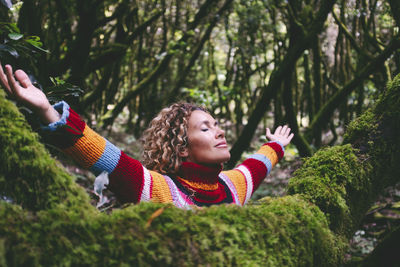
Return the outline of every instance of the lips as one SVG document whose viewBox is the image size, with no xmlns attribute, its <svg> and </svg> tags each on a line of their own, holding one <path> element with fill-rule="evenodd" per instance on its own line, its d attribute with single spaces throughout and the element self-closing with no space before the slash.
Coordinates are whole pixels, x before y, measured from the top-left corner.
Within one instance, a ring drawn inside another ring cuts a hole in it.
<svg viewBox="0 0 400 267">
<path fill-rule="evenodd" d="M 219 143 L 214 147 L 221 148 L 226 148 L 227 147 L 227 143 L 224 141 Z"/>
</svg>

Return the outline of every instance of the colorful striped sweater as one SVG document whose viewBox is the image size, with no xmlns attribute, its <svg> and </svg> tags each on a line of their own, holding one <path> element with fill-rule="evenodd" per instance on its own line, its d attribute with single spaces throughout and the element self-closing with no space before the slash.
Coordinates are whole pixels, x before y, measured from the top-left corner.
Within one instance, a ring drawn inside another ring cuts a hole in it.
<svg viewBox="0 0 400 267">
<path fill-rule="evenodd" d="M 179 208 L 187 208 L 192 205 L 203 206 L 226 203 L 234 203 L 238 205 L 244 205 L 273 167 L 284 156 L 284 147 L 278 142 L 269 142 L 265 144 L 254 154 L 250 156 L 234 169 L 227 171 L 222 171 L 222 166 L 213 168 L 184 161 L 177 175 L 164 175 L 146 168 L 137 160 L 130 157 L 107 140 L 89 128 L 79 115 L 64 102 L 59 102 L 54 107 L 61 115 L 61 119 L 43 128 L 50 131 L 56 145 L 83 167 L 89 169 L 97 176 L 105 170 L 109 175 L 109 183 L 108 187 L 121 202 L 131 202 L 152 201 L 166 203 L 172 203 Z"/>
</svg>

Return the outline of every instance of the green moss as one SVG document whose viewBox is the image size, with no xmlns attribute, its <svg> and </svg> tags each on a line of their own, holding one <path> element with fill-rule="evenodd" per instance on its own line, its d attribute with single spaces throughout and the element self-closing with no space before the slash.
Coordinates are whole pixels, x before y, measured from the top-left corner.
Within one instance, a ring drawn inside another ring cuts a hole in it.
<svg viewBox="0 0 400 267">
<path fill-rule="evenodd" d="M 40 212 L 34 216 L 7 203 L 0 204 L 0 212 L 9 215 L 0 218 L 0 234 L 6 237 L 6 248 L 9 262 L 21 265 L 32 262 L 42 265 L 103 265 L 152 266 L 156 265 L 181 266 L 208 265 L 217 266 L 244 265 L 249 266 L 337 266 L 344 246 L 342 241 L 337 239 L 330 231 L 324 214 L 316 207 L 295 196 L 266 200 L 265 203 L 241 208 L 233 205 L 213 207 L 191 211 L 182 210 L 172 206 L 148 203 L 132 206 L 122 210 L 117 210 L 110 215 L 99 214 L 84 218 L 73 217 L 65 211 L 58 209 Z M 28 247 L 27 253 L 20 253 Z M 5 224 L 8 228 L 2 233 Z M 152 216 L 160 212 L 156 218 Z"/>
<path fill-rule="evenodd" d="M 318 205 L 327 216 L 332 230 L 339 234 L 349 236 L 357 225 L 371 202 L 385 186 L 399 181 L 400 173 L 396 166 L 400 160 L 400 134 L 400 76 L 397 76 L 388 86 L 375 105 L 348 126 L 344 139 L 345 145 L 324 149 L 318 152 L 299 169 L 289 183 L 288 191 L 292 194 L 299 193 L 306 199 Z"/>
<path fill-rule="evenodd" d="M 338 234 L 347 236 L 351 235 L 352 231 L 359 221 L 354 218 L 358 218 L 359 214 L 364 212 L 370 201 L 366 197 L 370 194 L 371 183 L 366 172 L 371 169 L 367 162 L 361 163 L 355 153 L 356 151 L 349 145 L 344 145 L 323 149 L 317 152 L 313 157 L 308 159 L 289 182 L 288 190 L 289 194 L 300 194 L 306 199 L 317 205 L 328 217 L 330 226 L 333 231 Z"/>
<path fill-rule="evenodd" d="M 368 146 L 361 148 L 366 151 L 370 148 L 370 144 L 369 144 L 364 141 L 372 135 L 377 135 L 378 122 L 375 115 L 372 110 L 368 110 L 355 120 L 350 123 L 346 130 L 344 137 L 344 143 L 350 143 L 354 146 L 366 145 Z"/>
<path fill-rule="evenodd" d="M 400 135 L 398 134 L 400 131 L 400 75 L 397 75 L 392 82 L 388 83 L 387 87 L 380 96 L 375 106 L 349 125 L 345 139 L 345 141 L 353 144 L 353 146 L 359 148 L 359 158 L 370 162 L 374 167 L 373 174 L 371 174 L 372 179 L 376 179 L 374 188 L 375 196 L 383 188 L 388 185 L 398 182 L 400 177 L 400 170 L 397 166 L 400 160 Z"/>
<path fill-rule="evenodd" d="M 44 147 L 38 140 L 38 136 L 34 133 L 14 104 L 6 100 L 4 94 L 3 90 L 0 90 L 0 145 L 1 149 L 0 156 L 0 195 L 5 196 L 26 208 L 33 210 L 38 210 L 51 207 L 54 205 L 73 205 L 77 207 L 95 210 L 89 205 L 88 197 L 84 190 L 75 184 L 72 177 L 65 172 L 49 154 Z"/>
<path fill-rule="evenodd" d="M 400 110 L 400 100 L 399 96 L 400 88 L 400 74 L 399 74 L 390 82 L 388 84 L 386 89 L 380 96 L 375 109 L 375 113 L 379 116 L 389 117 L 395 119 L 396 117 L 398 123 L 399 116 Z"/>
</svg>

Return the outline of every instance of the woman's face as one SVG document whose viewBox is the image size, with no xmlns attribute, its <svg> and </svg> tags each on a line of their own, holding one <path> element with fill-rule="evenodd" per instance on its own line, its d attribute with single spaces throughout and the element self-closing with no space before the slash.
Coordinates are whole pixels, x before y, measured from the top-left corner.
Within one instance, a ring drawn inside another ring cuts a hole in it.
<svg viewBox="0 0 400 267">
<path fill-rule="evenodd" d="M 190 115 L 188 123 L 188 147 L 183 156 L 186 158 L 186 161 L 193 162 L 199 164 L 212 165 L 224 163 L 230 159 L 230 153 L 225 138 L 225 134 L 223 130 L 219 128 L 217 121 L 209 114 L 200 110 L 195 110 Z"/>
</svg>

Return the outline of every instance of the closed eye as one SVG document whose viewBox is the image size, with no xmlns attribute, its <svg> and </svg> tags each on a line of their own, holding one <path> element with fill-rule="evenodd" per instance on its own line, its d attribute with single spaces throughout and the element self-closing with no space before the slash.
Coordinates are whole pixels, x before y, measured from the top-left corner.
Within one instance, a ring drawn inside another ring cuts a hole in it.
<svg viewBox="0 0 400 267">
<path fill-rule="evenodd" d="M 204 128 L 202 129 L 200 130 L 204 132 L 208 131 L 208 128 Z"/>
</svg>

